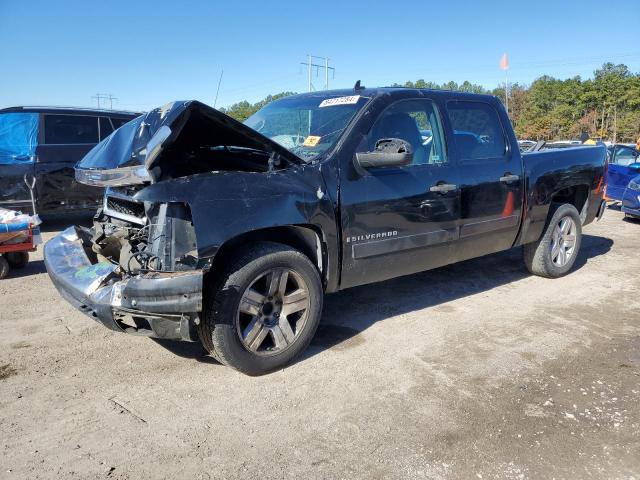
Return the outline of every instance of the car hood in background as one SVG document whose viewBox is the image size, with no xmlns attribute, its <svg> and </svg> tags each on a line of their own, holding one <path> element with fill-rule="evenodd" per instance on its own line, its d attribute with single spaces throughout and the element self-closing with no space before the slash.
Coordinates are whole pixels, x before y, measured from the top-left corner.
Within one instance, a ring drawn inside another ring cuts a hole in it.
<svg viewBox="0 0 640 480">
<path fill-rule="evenodd" d="M 159 182 L 172 159 L 164 157 L 161 153 L 179 140 L 184 144 L 215 147 L 219 146 L 236 147 L 259 150 L 281 157 L 292 163 L 303 163 L 305 162 L 280 145 L 227 115 L 200 102 L 191 100 L 172 102 L 138 117 L 119 128 L 112 134 L 93 148 L 76 166 L 76 179 L 81 183 L 100 186 L 115 186 Z"/>
</svg>

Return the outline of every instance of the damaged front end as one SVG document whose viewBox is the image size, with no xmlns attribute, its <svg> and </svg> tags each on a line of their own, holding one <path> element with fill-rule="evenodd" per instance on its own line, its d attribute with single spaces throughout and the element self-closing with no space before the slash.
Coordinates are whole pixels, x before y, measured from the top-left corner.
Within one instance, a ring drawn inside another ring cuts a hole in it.
<svg viewBox="0 0 640 480">
<path fill-rule="evenodd" d="M 180 204 L 161 204 L 142 211 L 132 203 L 126 216 L 134 216 L 136 212 L 145 212 L 143 217 L 138 217 L 139 222 L 134 222 L 101 212 L 95 217 L 93 229 L 70 227 L 45 245 L 44 253 L 46 267 L 53 282 L 63 297 L 82 312 L 113 330 L 162 338 L 193 340 L 197 338 L 195 327 L 199 322 L 199 313 L 202 309 L 203 269 L 197 269 L 197 250 L 188 208 Z"/>
<path fill-rule="evenodd" d="M 203 175 L 215 176 L 222 171 L 269 173 L 302 160 L 254 130 L 199 102 L 172 102 L 132 120 L 93 148 L 75 168 L 78 182 L 107 188 L 102 208 L 94 218 L 93 229 L 71 227 L 49 241 L 44 248 L 45 264 L 51 278 L 63 297 L 83 312 L 113 330 L 171 339 L 196 340 L 195 327 L 200 321 L 204 272 L 209 268 L 211 258 L 200 258 L 190 204 L 170 193 L 145 202 L 139 198 L 159 183 L 171 184 L 184 177 Z M 181 197 L 197 194 L 186 187 Z"/>
<path fill-rule="evenodd" d="M 82 183 L 107 188 L 102 209 L 96 214 L 92 230 L 73 226 L 48 242 L 44 249 L 45 264 L 51 278 L 63 297 L 83 312 L 113 330 L 165 338 L 193 340 L 202 307 L 203 274 L 207 264 L 199 260 L 195 233 L 189 205 L 169 199 L 158 202 L 136 201 L 133 196 L 153 183 L 215 170 L 268 171 L 282 161 L 280 155 L 292 157 L 280 146 L 227 116 L 198 102 L 187 101 L 168 104 L 130 121 L 92 149 L 76 167 L 76 179 Z"/>
</svg>

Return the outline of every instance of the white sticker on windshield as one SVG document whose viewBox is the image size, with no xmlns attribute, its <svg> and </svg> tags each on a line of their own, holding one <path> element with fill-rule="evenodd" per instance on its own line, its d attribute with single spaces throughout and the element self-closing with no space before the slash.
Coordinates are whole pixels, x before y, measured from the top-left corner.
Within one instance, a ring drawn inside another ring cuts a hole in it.
<svg viewBox="0 0 640 480">
<path fill-rule="evenodd" d="M 355 95 L 353 96 L 349 96 L 341 97 L 326 99 L 321 102 L 319 106 L 320 108 L 324 107 L 340 105 L 352 104 L 356 104 L 361 96 Z"/>
</svg>

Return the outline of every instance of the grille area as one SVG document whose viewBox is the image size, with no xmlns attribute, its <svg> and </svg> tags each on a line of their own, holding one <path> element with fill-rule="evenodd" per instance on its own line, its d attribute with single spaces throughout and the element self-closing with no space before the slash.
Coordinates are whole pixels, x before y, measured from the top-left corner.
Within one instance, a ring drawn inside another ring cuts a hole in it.
<svg viewBox="0 0 640 480">
<path fill-rule="evenodd" d="M 137 202 L 113 196 L 107 196 L 105 204 L 105 213 L 117 217 L 123 216 L 132 217 L 142 220 L 145 216 L 144 204 Z"/>
<path fill-rule="evenodd" d="M 112 211 L 141 218 L 145 216 L 144 204 L 113 197 L 107 197 L 107 207 Z"/>
</svg>

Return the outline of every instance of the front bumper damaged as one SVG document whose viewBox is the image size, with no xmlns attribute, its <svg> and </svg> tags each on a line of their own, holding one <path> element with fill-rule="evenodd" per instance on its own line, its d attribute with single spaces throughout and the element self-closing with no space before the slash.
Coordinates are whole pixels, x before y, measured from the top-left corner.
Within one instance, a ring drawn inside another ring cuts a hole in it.
<svg viewBox="0 0 640 480">
<path fill-rule="evenodd" d="M 45 266 L 56 288 L 65 299 L 80 311 L 112 330 L 154 337 L 192 341 L 196 339 L 195 325 L 199 322 L 198 312 L 202 311 L 202 294 L 203 274 L 201 270 L 178 272 L 155 271 L 124 278 L 119 274 L 117 265 L 107 262 L 92 263 L 83 246 L 83 231 L 74 227 L 70 227 L 46 243 L 44 253 Z"/>
</svg>

